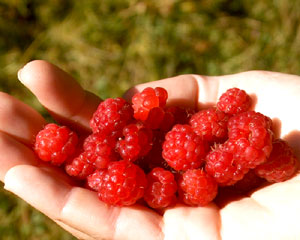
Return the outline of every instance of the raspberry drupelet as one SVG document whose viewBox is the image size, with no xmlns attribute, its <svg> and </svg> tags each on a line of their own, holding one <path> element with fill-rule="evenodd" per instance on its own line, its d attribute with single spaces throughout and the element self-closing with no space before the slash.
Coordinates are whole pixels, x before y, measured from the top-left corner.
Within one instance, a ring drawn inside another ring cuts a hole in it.
<svg viewBox="0 0 300 240">
<path fill-rule="evenodd" d="M 179 194 L 184 203 L 194 206 L 204 206 L 211 202 L 216 196 L 218 191 L 218 186 L 215 180 L 208 174 L 204 170 L 200 169 L 190 169 L 185 172 L 179 180 L 178 186 L 179 188 Z"/>
<path fill-rule="evenodd" d="M 273 133 L 271 129 L 272 125 L 271 119 L 267 117 L 260 113 L 254 111 L 242 112 L 244 113 L 237 114 L 229 119 L 228 124 L 228 135 L 229 139 L 225 142 L 225 146 L 227 149 L 227 151 L 234 153 L 234 157 L 238 160 L 237 164 L 244 168 L 254 168 L 259 165 L 266 161 L 270 154 L 272 149 L 272 143 Z"/>
<path fill-rule="evenodd" d="M 139 199 L 143 197 L 145 189 L 147 185 L 147 180 L 144 171 L 138 166 L 130 162 L 124 160 L 109 163 L 107 170 L 101 170 L 106 172 L 99 178 L 99 185 L 97 186 L 90 184 L 94 189 L 98 189 L 98 196 L 100 200 L 110 205 L 123 206 L 127 206 L 132 205 Z"/>
<path fill-rule="evenodd" d="M 177 124 L 166 134 L 164 143 L 163 144 L 163 154 L 162 152 L 163 157 L 171 167 L 178 171 L 183 170 L 191 169 L 200 167 L 204 163 L 204 159 L 206 152 L 206 148 L 205 143 L 192 129 L 189 125 L 183 125 Z"/>
<path fill-rule="evenodd" d="M 228 115 L 224 113 L 213 107 L 208 109 L 202 110 L 192 116 L 189 122 L 196 134 L 200 136 L 205 140 L 211 142 L 220 142 L 225 140 L 227 136 L 227 125 L 229 117 Z"/>
<path fill-rule="evenodd" d="M 66 161 L 68 157 L 71 157 L 75 152 L 78 141 L 78 137 L 76 133 L 72 131 L 66 126 L 59 126 L 53 123 L 48 124 L 37 134 L 34 146 L 34 149 L 39 158 L 44 161 L 49 162 L 54 165 L 60 165 Z"/>
<path fill-rule="evenodd" d="M 139 122 L 135 124 L 130 124 L 124 127 L 123 130 L 123 137 L 117 142 L 117 146 L 116 147 L 119 153 L 124 160 L 134 161 L 135 160 L 139 158 L 144 156 L 151 150 L 153 142 L 153 135 L 152 130 L 145 127 L 142 123 Z"/>
<path fill-rule="evenodd" d="M 251 99 L 250 97 L 245 91 L 238 88 L 231 88 L 226 91 L 226 92 L 222 94 L 217 103 L 217 107 L 219 110 L 224 112 L 228 114 L 235 114 L 243 112 L 248 111 L 251 105 Z"/>
<path fill-rule="evenodd" d="M 265 178 L 269 182 L 281 182 L 287 180 L 293 176 L 296 172 L 298 168 L 298 161 L 296 157 L 293 152 L 292 148 L 289 146 L 287 142 L 281 139 L 278 139 L 273 142 L 273 149 L 268 160 L 264 163 L 260 165 L 255 168 L 255 173 L 260 177 Z"/>
<path fill-rule="evenodd" d="M 172 173 L 162 168 L 154 168 L 151 172 L 147 174 L 147 178 L 148 184 L 145 192 L 144 199 L 151 208 L 163 208 L 167 207 L 171 204 L 176 201 L 176 197 L 175 194 L 177 190 L 177 184 Z"/>
<path fill-rule="evenodd" d="M 163 113 L 162 109 L 160 110 L 158 109 L 165 107 L 168 96 L 168 95 L 167 91 L 163 88 L 159 87 L 152 89 L 154 88 L 147 87 L 149 88 L 145 88 L 142 92 L 138 93 L 135 94 L 132 98 L 132 106 L 134 110 L 134 118 L 138 120 L 145 121 L 146 121 L 149 115 L 150 114 L 161 120 L 163 119 Z"/>
<path fill-rule="evenodd" d="M 90 126 L 93 132 L 97 132 L 101 131 L 102 133 L 114 135 L 118 136 L 121 135 L 123 127 L 128 124 L 133 120 L 133 110 L 131 105 L 127 101 L 122 98 L 117 98 L 113 99 L 109 98 L 104 101 L 100 103 L 97 109 L 93 115 L 90 121 Z"/>
</svg>

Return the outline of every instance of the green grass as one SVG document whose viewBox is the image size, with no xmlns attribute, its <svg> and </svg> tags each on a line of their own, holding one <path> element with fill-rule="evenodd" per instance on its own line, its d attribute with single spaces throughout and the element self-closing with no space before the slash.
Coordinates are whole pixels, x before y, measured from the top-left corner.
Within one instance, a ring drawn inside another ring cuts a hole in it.
<svg viewBox="0 0 300 240">
<path fill-rule="evenodd" d="M 44 59 L 56 64 L 71 74 L 87 89 L 97 94 L 103 98 L 120 96 L 127 88 L 135 84 L 187 73 L 214 75 L 226 74 L 255 69 L 259 69 L 283 72 L 300 75 L 300 0 L 262 0 L 258 1 L 244 0 L 239 1 L 223 0 L 182 1 L 176 0 L 153 1 L 149 0 L 87 0 L 83 1 L 35 0 L 0 0 L 0 90 L 8 93 L 26 102 L 46 116 L 46 112 L 32 95 L 17 80 L 16 71 L 27 62 L 34 59 Z M 0 196 L 0 239 L 69 239 L 69 236 L 44 216 L 31 208 L 27 204 L 1 189 Z"/>
</svg>

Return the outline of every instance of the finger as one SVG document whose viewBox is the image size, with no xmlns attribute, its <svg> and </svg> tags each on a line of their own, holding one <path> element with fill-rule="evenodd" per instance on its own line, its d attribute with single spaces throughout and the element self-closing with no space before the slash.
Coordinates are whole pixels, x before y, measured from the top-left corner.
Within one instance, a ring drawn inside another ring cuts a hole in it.
<svg viewBox="0 0 300 240">
<path fill-rule="evenodd" d="M 38 160 L 30 149 L 10 136 L 4 133 L 0 132 L 0 153 L 1 151 L 0 158 L 0 180 L 3 181 L 5 176 L 9 169 L 13 168 L 14 166 L 21 165 L 38 165 L 39 161 Z"/>
<path fill-rule="evenodd" d="M 169 209 L 165 212 L 163 217 L 164 221 L 164 227 L 163 231 L 165 236 L 165 240 L 180 240 L 187 239 L 191 240 L 195 239 L 212 239 L 219 240 L 221 239 L 219 234 L 220 230 L 220 218 L 218 213 L 218 209 L 215 205 L 211 204 L 205 207 L 197 207 L 177 206 L 173 208 Z"/>
<path fill-rule="evenodd" d="M 48 109 L 55 119 L 64 124 L 68 124 L 78 128 L 89 129 L 89 121 L 101 100 L 93 94 L 86 91 L 69 75 L 57 67 L 45 61 L 37 60 L 28 63 L 19 71 L 18 76 L 19 80 L 28 88 L 29 88 L 38 99 L 44 107 Z"/>
<path fill-rule="evenodd" d="M 208 105 L 215 104 L 217 99 L 219 80 L 217 79 L 208 79 L 207 77 L 198 75 L 183 75 L 179 76 L 162 80 L 138 85 L 128 90 L 123 96 L 129 101 L 135 93 L 140 92 L 144 89 L 148 87 L 152 87 L 153 88 L 157 87 L 161 87 L 165 88 L 168 92 L 168 101 L 167 103 L 170 107 L 171 105 L 176 106 L 180 106 L 198 109 Z"/>
<path fill-rule="evenodd" d="M 254 192 L 250 198 L 244 198 L 241 200 L 232 202 L 227 205 L 221 210 L 222 228 L 222 239 L 226 240 L 228 239 L 232 240 L 239 239 L 243 236 L 242 239 L 256 239 L 260 240 L 267 239 L 277 240 L 286 239 L 300 239 L 300 230 L 298 224 L 298 217 L 300 213 L 299 198 L 300 200 L 300 177 L 299 175 L 287 181 L 270 185 Z"/>
<path fill-rule="evenodd" d="M 161 217 L 157 214 L 145 208 L 131 207 L 111 207 L 99 201 L 96 193 L 79 187 L 72 187 L 64 181 L 59 178 L 55 178 L 52 174 L 43 169 L 25 165 L 23 166 L 17 166 L 9 170 L 5 177 L 5 188 L 20 197 L 45 214 L 56 221 L 60 221 L 69 226 L 94 238 L 99 239 L 161 239 L 160 232 Z"/>
<path fill-rule="evenodd" d="M 0 131 L 4 132 L 14 137 L 24 143 L 30 145 L 34 143 L 35 136 L 42 127 L 46 122 L 42 116 L 33 109 L 22 102 L 9 95 L 5 93 L 0 92 Z"/>
<path fill-rule="evenodd" d="M 89 240 L 94 240 L 96 239 L 92 237 L 69 226 L 62 222 L 57 220 L 58 221 L 55 221 L 58 225 L 70 233 L 75 237 L 78 239 Z"/>
<path fill-rule="evenodd" d="M 255 201 L 266 208 L 271 212 L 273 217 L 275 221 L 274 226 L 280 226 L 281 230 L 276 233 L 281 235 L 283 237 L 278 239 L 300 239 L 300 231 L 299 227 L 297 223 L 299 218 L 300 212 L 300 207 L 299 203 L 300 197 L 300 173 L 291 179 L 287 181 L 270 185 L 255 192 L 251 196 Z"/>
</svg>

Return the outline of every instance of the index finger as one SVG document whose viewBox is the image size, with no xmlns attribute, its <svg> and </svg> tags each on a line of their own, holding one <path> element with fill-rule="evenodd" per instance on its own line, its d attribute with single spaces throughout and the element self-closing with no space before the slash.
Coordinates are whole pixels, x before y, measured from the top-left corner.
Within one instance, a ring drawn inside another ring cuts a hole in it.
<svg viewBox="0 0 300 240">
<path fill-rule="evenodd" d="M 101 99 L 91 93 L 86 91 L 68 74 L 52 64 L 41 60 L 35 60 L 27 64 L 19 71 L 18 76 L 19 80 L 37 97 L 40 102 L 50 113 L 56 120 L 62 124 L 70 125 L 74 127 L 78 130 L 79 129 L 89 130 L 89 121 L 101 100 Z"/>
</svg>

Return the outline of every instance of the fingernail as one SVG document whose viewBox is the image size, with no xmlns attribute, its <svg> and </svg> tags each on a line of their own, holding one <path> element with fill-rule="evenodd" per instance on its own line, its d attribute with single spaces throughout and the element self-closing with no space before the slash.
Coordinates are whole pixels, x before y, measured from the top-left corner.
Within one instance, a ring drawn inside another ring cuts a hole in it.
<svg viewBox="0 0 300 240">
<path fill-rule="evenodd" d="M 17 76 L 18 74 L 18 78 L 22 83 L 22 71 L 23 67 L 18 71 Z"/>
</svg>

